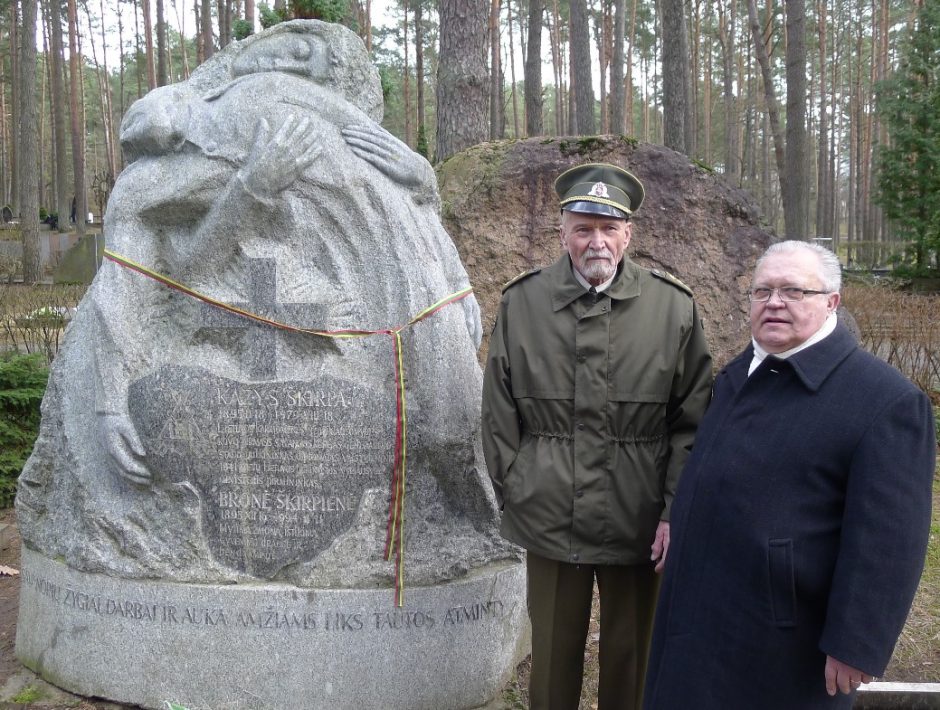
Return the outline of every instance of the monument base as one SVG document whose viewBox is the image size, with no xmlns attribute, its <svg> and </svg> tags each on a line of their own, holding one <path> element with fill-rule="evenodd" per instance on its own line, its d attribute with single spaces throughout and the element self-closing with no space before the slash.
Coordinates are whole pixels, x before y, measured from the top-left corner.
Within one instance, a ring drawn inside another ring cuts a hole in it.
<svg viewBox="0 0 940 710">
<path fill-rule="evenodd" d="M 342 709 L 454 710 L 484 706 L 499 693 L 527 645 L 524 563 L 501 564 L 472 572 L 464 579 L 432 587 L 406 588 L 403 609 L 394 607 L 392 589 L 306 589 L 283 584 L 203 585 L 117 578 L 77 571 L 24 546 L 21 563 L 22 580 L 15 652 L 21 662 L 48 681 L 71 692 L 151 708 L 165 709 L 169 700 L 191 709 Z"/>
</svg>

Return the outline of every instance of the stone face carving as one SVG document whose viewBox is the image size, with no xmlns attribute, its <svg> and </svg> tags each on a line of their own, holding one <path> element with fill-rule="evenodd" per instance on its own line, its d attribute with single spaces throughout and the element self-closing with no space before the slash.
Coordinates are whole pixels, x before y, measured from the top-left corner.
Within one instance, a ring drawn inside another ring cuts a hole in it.
<svg viewBox="0 0 940 710">
<path fill-rule="evenodd" d="M 388 334 L 347 340 L 290 332 L 235 316 L 113 262 L 106 262 L 80 308 L 50 382 L 41 437 L 21 480 L 17 512 L 26 544 L 86 572 L 218 583 L 255 577 L 307 586 L 339 587 L 387 584 L 392 570 L 382 558 L 396 422 L 394 342 Z M 122 127 L 121 142 L 129 163 L 114 187 L 105 220 L 108 249 L 209 297 L 277 321 L 304 328 L 382 330 L 402 325 L 424 308 L 469 284 L 458 254 L 439 222 L 435 175 L 427 162 L 382 129 L 379 82 L 359 40 L 342 27 L 310 21 L 285 23 L 222 52 L 183 84 L 156 89 L 132 106 Z M 477 566 L 516 555 L 496 534 L 496 513 L 477 448 L 479 311 L 472 295 L 409 327 L 402 335 L 407 414 L 406 582 L 426 585 L 456 577 Z"/>
</svg>

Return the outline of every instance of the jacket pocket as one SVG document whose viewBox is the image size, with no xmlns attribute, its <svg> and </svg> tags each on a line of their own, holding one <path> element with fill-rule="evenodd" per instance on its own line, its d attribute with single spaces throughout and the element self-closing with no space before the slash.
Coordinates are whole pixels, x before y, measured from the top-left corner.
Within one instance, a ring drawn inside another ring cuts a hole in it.
<svg viewBox="0 0 940 710">
<path fill-rule="evenodd" d="M 769 586 L 772 618 L 776 626 L 784 628 L 796 626 L 796 605 L 795 580 L 793 562 L 793 539 L 772 539 L 768 540 Z"/>
<path fill-rule="evenodd" d="M 662 393 L 624 392 L 615 389 L 610 392 L 608 406 L 609 423 L 611 434 L 619 444 L 647 444 L 664 437 L 666 433 L 666 412 L 669 394 Z"/>
</svg>

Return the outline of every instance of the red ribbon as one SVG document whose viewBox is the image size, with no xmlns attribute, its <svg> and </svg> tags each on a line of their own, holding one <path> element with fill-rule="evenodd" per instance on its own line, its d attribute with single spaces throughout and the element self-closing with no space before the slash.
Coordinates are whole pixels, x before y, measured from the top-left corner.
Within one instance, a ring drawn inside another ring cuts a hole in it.
<svg viewBox="0 0 940 710">
<path fill-rule="evenodd" d="M 453 293 L 418 313 L 405 324 L 390 328 L 375 330 L 343 329 L 330 331 L 298 327 L 259 315 L 205 295 L 112 251 L 105 249 L 103 253 L 104 257 L 115 263 L 156 281 L 168 287 L 213 306 L 259 323 L 284 330 L 323 337 L 342 338 L 358 338 L 376 335 L 387 335 L 392 337 L 396 386 L 396 417 L 394 459 L 392 466 L 390 498 L 384 555 L 386 561 L 394 560 L 395 605 L 402 608 L 404 597 L 404 511 L 407 458 L 407 413 L 401 331 L 433 315 L 447 306 L 472 294 L 471 286 Z"/>
</svg>

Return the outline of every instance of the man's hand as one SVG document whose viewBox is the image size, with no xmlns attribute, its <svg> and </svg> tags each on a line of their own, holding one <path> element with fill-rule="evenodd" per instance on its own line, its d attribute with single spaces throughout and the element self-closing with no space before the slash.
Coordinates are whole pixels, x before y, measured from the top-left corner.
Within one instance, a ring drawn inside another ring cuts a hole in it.
<svg viewBox="0 0 940 710">
<path fill-rule="evenodd" d="M 98 438 L 107 452 L 113 469 L 120 475 L 135 484 L 149 486 L 152 482 L 152 474 L 142 461 L 145 451 L 133 424 L 127 416 L 118 414 L 98 414 Z"/>
<path fill-rule="evenodd" d="M 239 175 L 245 187 L 251 194 L 260 199 L 273 199 L 299 179 L 320 154 L 319 135 L 310 129 L 310 120 L 306 117 L 298 118 L 290 113 L 273 136 L 269 137 L 270 129 L 266 120 L 262 118 L 258 122 L 251 152 Z"/>
<path fill-rule="evenodd" d="M 661 573 L 664 568 L 665 563 L 670 541 L 670 525 L 668 521 L 660 521 L 657 527 L 654 540 L 651 547 L 651 560 L 657 563 L 654 569 L 656 573 Z"/>
<path fill-rule="evenodd" d="M 825 668 L 825 676 L 827 693 L 833 697 L 838 691 L 846 695 L 855 690 L 863 683 L 868 683 L 874 680 L 872 676 L 848 665 L 830 656 L 827 656 Z"/>
</svg>

